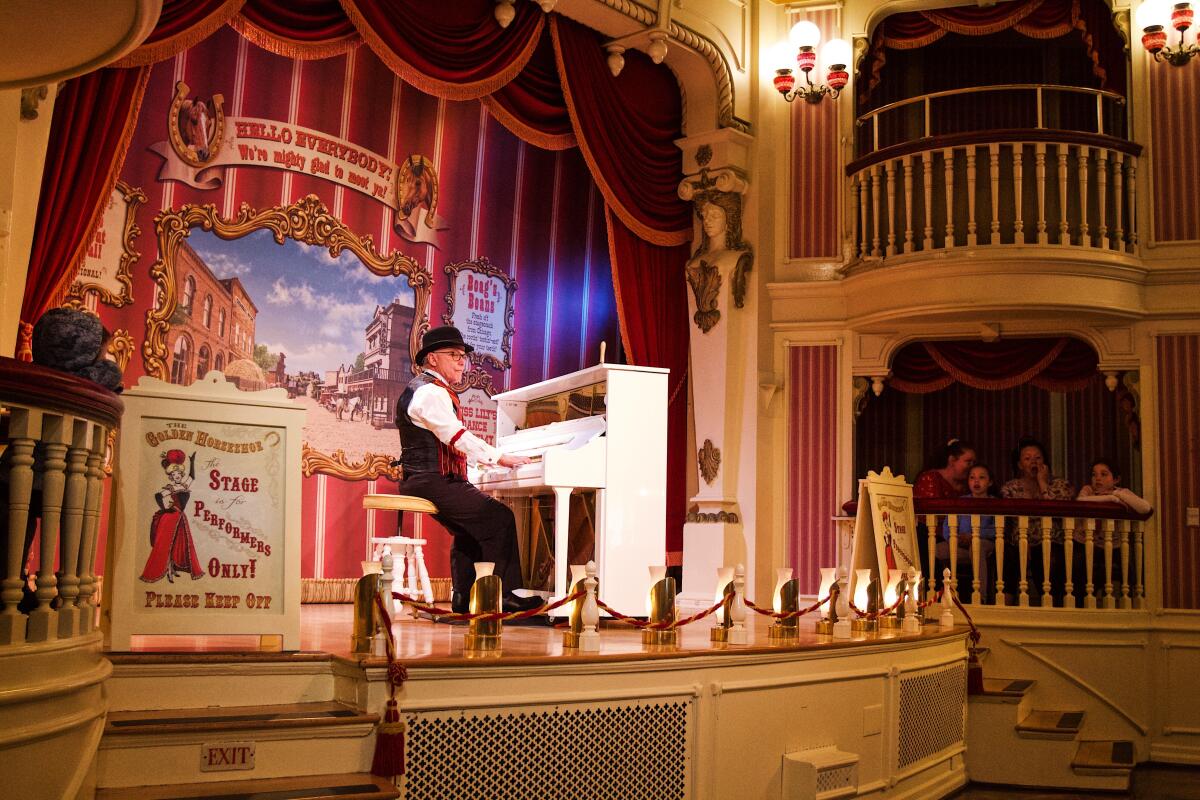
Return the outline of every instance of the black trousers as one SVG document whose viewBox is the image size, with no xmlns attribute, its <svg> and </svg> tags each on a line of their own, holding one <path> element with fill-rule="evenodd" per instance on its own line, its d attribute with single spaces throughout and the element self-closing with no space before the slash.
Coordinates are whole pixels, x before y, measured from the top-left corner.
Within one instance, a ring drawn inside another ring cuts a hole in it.
<svg viewBox="0 0 1200 800">
<path fill-rule="evenodd" d="M 439 513 L 433 517 L 452 534 L 451 571 L 453 591 L 468 594 L 475 579 L 475 562 L 495 562 L 494 574 L 500 577 L 506 594 L 524 585 L 516 536 L 516 524 L 512 511 L 507 506 L 483 493 L 465 479 L 430 472 L 407 475 L 399 485 L 399 493 L 428 499 L 438 507 Z"/>
</svg>

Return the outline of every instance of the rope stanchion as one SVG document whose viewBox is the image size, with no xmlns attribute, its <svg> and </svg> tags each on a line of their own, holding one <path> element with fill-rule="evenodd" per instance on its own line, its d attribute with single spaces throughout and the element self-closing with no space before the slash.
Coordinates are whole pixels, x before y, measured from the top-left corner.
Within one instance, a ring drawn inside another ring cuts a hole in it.
<svg viewBox="0 0 1200 800">
<path fill-rule="evenodd" d="M 817 610 L 832 598 L 832 593 L 807 608 L 786 612 L 777 612 L 773 610 L 760 607 L 755 604 L 746 597 L 744 601 L 747 607 L 759 614 L 771 617 L 778 620 L 785 620 L 800 617 Z"/>
<path fill-rule="evenodd" d="M 517 612 L 459 613 L 452 610 L 426 604 L 412 597 L 396 592 L 392 592 L 392 597 L 418 610 L 440 618 L 455 621 L 467 621 L 471 620 L 492 621 L 498 620 L 502 622 L 529 618 L 555 610 L 569 603 L 583 598 L 587 594 L 582 589 L 553 602 L 529 610 Z"/>
<path fill-rule="evenodd" d="M 860 618 L 873 619 L 877 619 L 890 613 L 896 610 L 906 598 L 901 596 L 889 607 L 872 612 L 865 612 L 860 609 L 851 601 L 849 601 L 849 606 L 854 613 Z"/>
<path fill-rule="evenodd" d="M 724 603 L 724 599 L 717 602 L 712 606 L 691 616 L 664 623 L 660 622 L 656 623 L 623 614 L 597 598 L 597 604 L 599 608 L 607 612 L 617 621 L 644 630 L 673 630 L 700 620 L 711 615 L 721 608 Z"/>
</svg>

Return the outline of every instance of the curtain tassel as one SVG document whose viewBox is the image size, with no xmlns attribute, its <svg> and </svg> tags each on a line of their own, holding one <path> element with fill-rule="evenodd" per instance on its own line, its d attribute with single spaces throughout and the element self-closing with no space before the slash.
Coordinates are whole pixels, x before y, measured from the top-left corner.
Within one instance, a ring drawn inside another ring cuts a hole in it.
<svg viewBox="0 0 1200 800">
<path fill-rule="evenodd" d="M 393 778 L 405 774 L 405 724 L 400 718 L 397 702 L 394 698 L 388 698 L 385 714 L 377 729 L 375 749 L 370 773 L 380 777 Z"/>
</svg>

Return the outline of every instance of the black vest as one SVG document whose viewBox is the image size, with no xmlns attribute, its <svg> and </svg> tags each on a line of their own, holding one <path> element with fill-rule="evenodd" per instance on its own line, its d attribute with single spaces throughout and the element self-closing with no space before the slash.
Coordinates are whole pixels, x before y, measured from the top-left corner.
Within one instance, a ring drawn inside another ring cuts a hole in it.
<svg viewBox="0 0 1200 800">
<path fill-rule="evenodd" d="M 466 478 L 466 457 L 455 449 L 444 444 L 431 432 L 414 424 L 408 414 L 408 408 L 417 389 L 424 385 L 441 383 L 435 377 L 427 373 L 421 373 L 412 379 L 397 401 L 395 412 L 395 423 L 399 431 L 401 443 L 400 461 L 404 476 L 420 473 L 437 473 L 447 476 L 454 475 Z M 456 414 L 460 419 L 457 398 L 451 390 L 450 394 Z"/>
</svg>

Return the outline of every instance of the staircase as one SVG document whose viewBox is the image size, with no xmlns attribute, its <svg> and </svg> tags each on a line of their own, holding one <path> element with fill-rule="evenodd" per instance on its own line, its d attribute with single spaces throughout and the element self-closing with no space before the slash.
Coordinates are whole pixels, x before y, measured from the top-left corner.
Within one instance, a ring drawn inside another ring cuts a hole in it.
<svg viewBox="0 0 1200 800">
<path fill-rule="evenodd" d="M 399 797 L 392 783 L 368 774 L 375 741 L 374 730 L 379 717 L 338 699 L 332 658 L 316 653 L 230 654 L 111 654 L 114 670 L 108 686 L 110 704 L 94 773 L 97 800 L 158 800 L 168 798 L 270 798 L 274 800 L 333 798 L 356 800 Z"/>
<path fill-rule="evenodd" d="M 1080 740 L 1085 722 L 1086 712 L 1073 709 L 1043 709 L 1034 707 L 1035 680 L 984 678 L 983 693 L 969 696 L 967 751 L 967 773 L 972 782 L 1039 787 L 1128 791 L 1135 758 L 1134 743 L 1126 740 Z"/>
</svg>

